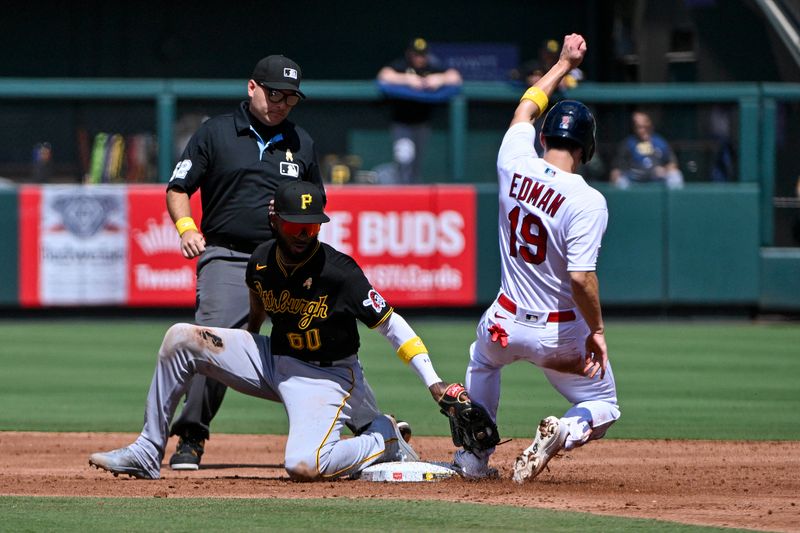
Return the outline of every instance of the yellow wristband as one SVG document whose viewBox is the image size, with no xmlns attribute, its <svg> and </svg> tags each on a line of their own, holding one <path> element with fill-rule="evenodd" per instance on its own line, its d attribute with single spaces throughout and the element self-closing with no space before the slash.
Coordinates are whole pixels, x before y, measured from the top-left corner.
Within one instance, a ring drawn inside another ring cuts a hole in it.
<svg viewBox="0 0 800 533">
<path fill-rule="evenodd" d="M 404 363 L 408 364 L 414 356 L 424 353 L 428 353 L 428 351 L 421 339 L 417 336 L 407 341 L 400 346 L 397 351 L 397 355 Z"/>
<path fill-rule="evenodd" d="M 548 105 L 549 101 L 547 94 L 543 90 L 535 86 L 531 86 L 533 87 L 528 88 L 519 101 L 525 100 L 529 100 L 533 102 L 538 106 L 540 113 L 544 113 Z"/>
<path fill-rule="evenodd" d="M 176 221 L 175 225 L 181 237 L 186 231 L 190 230 L 199 231 L 194 221 L 191 217 L 182 217 Z"/>
</svg>

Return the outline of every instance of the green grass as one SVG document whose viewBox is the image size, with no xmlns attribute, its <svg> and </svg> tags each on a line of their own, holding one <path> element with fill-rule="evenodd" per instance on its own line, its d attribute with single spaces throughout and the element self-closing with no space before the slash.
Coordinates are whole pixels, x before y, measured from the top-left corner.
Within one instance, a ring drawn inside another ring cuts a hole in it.
<svg viewBox="0 0 800 533">
<path fill-rule="evenodd" d="M 206 499 L 48 498 L 0 497 L 0 515 L 4 517 L 0 530 L 20 532 L 59 531 L 141 531 L 186 532 L 242 530 L 251 531 L 528 531 L 536 529 L 553 533 L 579 531 L 662 531 L 666 532 L 737 531 L 741 530 L 692 526 L 652 520 L 630 519 L 537 509 L 471 504 L 447 504 L 431 501 L 319 499 L 315 500 L 255 499 Z"/>
<path fill-rule="evenodd" d="M 707 323 L 634 323 L 610 321 L 607 334 L 623 417 L 609 432 L 608 438 L 769 439 L 797 440 L 800 423 L 800 397 L 796 383 L 800 374 L 800 328 L 797 324 Z M 71 431 L 139 431 L 141 425 L 144 402 L 155 363 L 155 355 L 170 321 L 0 320 L 0 406 L 0 430 Z M 410 421 L 417 435 L 448 435 L 448 424 L 415 374 L 399 361 L 386 341 L 378 333 L 362 329 L 361 359 L 382 409 Z M 498 420 L 503 437 L 531 437 L 535 423 L 544 415 L 563 413 L 569 405 L 544 379 L 536 367 L 519 361 L 503 370 L 503 389 Z M 447 381 L 462 381 L 468 358 L 468 348 L 474 337 L 475 321 L 418 319 L 411 322 L 430 350 L 437 372 Z M 283 406 L 229 391 L 212 430 L 230 433 L 284 433 L 287 428 Z"/>
<path fill-rule="evenodd" d="M 608 438 L 798 439 L 800 408 L 797 381 L 800 376 L 800 326 L 788 324 L 713 323 L 608 323 L 608 339 L 623 415 L 609 433 Z M 1 531 L 117 531 L 300 530 L 471 531 L 527 531 L 535 528 L 550 531 L 734 531 L 662 522 L 537 509 L 424 501 L 321 499 L 206 499 L 62 498 L 0 497 Z M 138 432 L 158 347 L 170 321 L 131 321 L 38 320 L 32 321 L 0 321 L 0 430 Z M 417 435 L 448 435 L 448 424 L 415 374 L 401 363 L 380 334 L 363 329 L 361 359 L 382 408 L 411 422 Z M 503 437 L 531 437 L 535 423 L 544 415 L 562 413 L 568 406 L 531 364 L 517 363 L 504 369 L 499 424 Z M 412 324 L 428 345 L 439 374 L 447 381 L 463 381 L 469 345 L 474 337 L 475 321 L 416 319 Z M 212 428 L 218 433 L 282 433 L 287 430 L 283 406 L 230 392 Z"/>
</svg>

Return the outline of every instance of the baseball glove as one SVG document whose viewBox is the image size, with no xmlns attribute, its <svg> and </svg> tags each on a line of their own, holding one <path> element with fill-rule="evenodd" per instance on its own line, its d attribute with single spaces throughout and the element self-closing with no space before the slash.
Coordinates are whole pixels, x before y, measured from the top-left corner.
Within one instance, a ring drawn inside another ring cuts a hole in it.
<svg viewBox="0 0 800 533">
<path fill-rule="evenodd" d="M 486 409 L 480 405 L 471 401 L 462 384 L 455 383 L 448 386 L 442 397 L 438 401 L 442 414 L 448 417 L 453 443 L 458 447 L 462 447 L 469 451 L 481 451 L 489 449 L 497 445 L 500 440 L 497 428 Z"/>
</svg>

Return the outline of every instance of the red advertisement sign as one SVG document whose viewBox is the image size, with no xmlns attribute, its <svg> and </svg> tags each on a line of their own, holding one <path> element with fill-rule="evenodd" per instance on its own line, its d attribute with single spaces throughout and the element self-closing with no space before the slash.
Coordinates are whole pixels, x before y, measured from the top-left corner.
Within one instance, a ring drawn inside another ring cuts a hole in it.
<svg viewBox="0 0 800 533">
<path fill-rule="evenodd" d="M 166 209 L 165 196 L 165 185 L 130 185 L 128 189 L 129 237 L 128 306 L 146 306 L 195 307 L 195 277 L 196 259 L 188 260 L 183 257 L 180 250 L 180 239 Z M 192 215 L 199 225 L 201 217 L 200 194 L 195 194 L 192 198 Z"/>
<path fill-rule="evenodd" d="M 33 185 L 22 185 L 19 191 L 19 294 L 20 304 L 24 307 L 32 307 L 40 305 L 39 298 L 39 273 L 40 269 L 39 248 L 39 242 L 41 219 L 41 188 Z"/>
<path fill-rule="evenodd" d="M 20 193 L 20 301 L 23 306 L 60 305 L 108 305 L 194 307 L 196 260 L 185 260 L 180 251 L 179 238 L 166 209 L 164 185 L 114 186 L 22 186 Z M 476 298 L 476 196 L 472 186 L 327 186 L 329 223 L 323 225 L 321 239 L 357 260 L 374 286 L 391 305 L 412 307 L 474 305 Z M 201 220 L 200 194 L 192 196 L 192 212 L 196 222 Z"/>
<path fill-rule="evenodd" d="M 476 299 L 476 195 L 473 187 L 444 185 L 428 186 L 329 186 L 327 188 L 328 204 L 326 210 L 332 221 L 322 226 L 321 239 L 357 260 L 376 289 L 394 306 L 442 306 L 473 305 Z"/>
</svg>

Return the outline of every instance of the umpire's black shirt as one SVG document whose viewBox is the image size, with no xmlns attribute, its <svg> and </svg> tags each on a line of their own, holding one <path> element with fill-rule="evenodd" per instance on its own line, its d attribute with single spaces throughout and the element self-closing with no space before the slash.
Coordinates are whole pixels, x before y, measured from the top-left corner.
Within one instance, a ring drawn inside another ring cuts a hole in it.
<svg viewBox="0 0 800 533">
<path fill-rule="evenodd" d="M 305 130 L 286 120 L 275 126 L 264 125 L 249 113 L 249 102 L 244 101 L 234 113 L 217 116 L 206 121 L 189 141 L 169 181 L 167 189 L 177 189 L 192 195 L 197 189 L 201 191 L 202 214 L 201 229 L 207 244 L 221 246 L 249 253 L 260 243 L 273 237 L 268 217 L 268 204 L 280 182 L 290 179 L 302 179 L 316 183 L 322 187 L 322 180 L 313 140 Z"/>
</svg>

